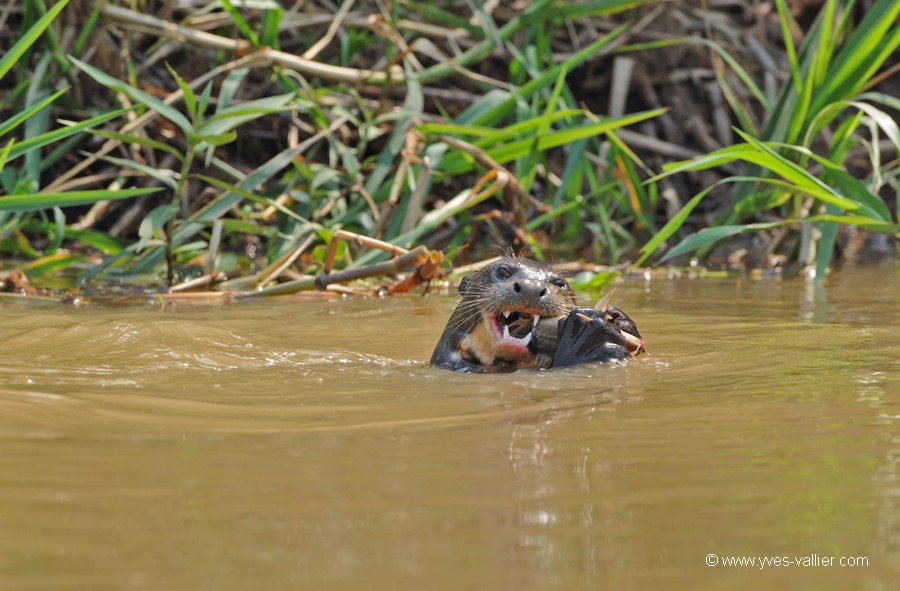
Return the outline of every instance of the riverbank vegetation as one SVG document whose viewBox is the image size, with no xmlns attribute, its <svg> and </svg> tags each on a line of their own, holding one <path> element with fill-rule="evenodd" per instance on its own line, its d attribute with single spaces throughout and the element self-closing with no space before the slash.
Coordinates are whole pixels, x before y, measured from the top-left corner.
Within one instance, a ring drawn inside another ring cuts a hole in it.
<svg viewBox="0 0 900 591">
<path fill-rule="evenodd" d="M 261 0 L 171 3 L 26 0 L 3 13 L 0 65 L 0 271 L 9 291 L 50 290 L 140 290 L 195 289 L 262 294 L 327 287 L 341 278 L 414 269 L 415 283 L 428 281 L 451 263 L 461 265 L 510 248 L 544 259 L 585 261 L 611 270 L 595 277 L 597 283 L 636 266 L 695 263 L 727 269 L 762 268 L 821 276 L 836 261 L 854 256 L 862 242 L 892 253 L 898 236 L 898 200 L 900 4 L 893 0 L 695 3 L 681 2 L 522 0 L 517 2 L 382 0 L 284 2 Z"/>
</svg>

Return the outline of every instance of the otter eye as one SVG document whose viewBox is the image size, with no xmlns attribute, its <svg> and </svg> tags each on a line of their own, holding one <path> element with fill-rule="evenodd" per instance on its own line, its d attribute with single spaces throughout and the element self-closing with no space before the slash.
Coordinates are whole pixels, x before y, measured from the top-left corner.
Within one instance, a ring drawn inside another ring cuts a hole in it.
<svg viewBox="0 0 900 591">
<path fill-rule="evenodd" d="M 509 279 L 513 274 L 513 269 L 509 265 L 503 264 L 497 268 L 496 273 L 496 278 L 503 280 Z"/>
<path fill-rule="evenodd" d="M 563 289 L 568 287 L 568 285 L 566 281 L 561 278 L 557 277 L 553 277 L 550 279 L 550 283 L 555 286 Z"/>
</svg>

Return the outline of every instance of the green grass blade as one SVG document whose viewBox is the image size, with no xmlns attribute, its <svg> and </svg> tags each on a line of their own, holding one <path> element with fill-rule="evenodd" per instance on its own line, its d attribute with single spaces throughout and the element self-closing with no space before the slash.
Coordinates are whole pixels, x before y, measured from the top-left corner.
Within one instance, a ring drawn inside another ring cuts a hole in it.
<svg viewBox="0 0 900 591">
<path fill-rule="evenodd" d="M 827 76 L 829 67 L 833 61 L 833 56 L 836 45 L 836 39 L 834 27 L 837 0 L 827 0 L 819 16 L 819 42 L 812 59 L 810 77 L 818 87 Z"/>
<path fill-rule="evenodd" d="M 126 189 L 115 191 L 97 190 L 74 191 L 62 193 L 15 195 L 0 197 L 0 211 L 22 212 L 35 211 L 57 207 L 66 207 L 80 205 L 87 205 L 102 201 L 126 199 L 162 190 L 158 188 L 149 188 L 147 189 Z"/>
<path fill-rule="evenodd" d="M 551 127 L 554 114 L 558 106 L 559 101 L 566 82 L 566 77 L 568 72 L 567 67 L 564 65 L 559 68 L 559 73 L 551 95 L 546 105 L 545 111 L 543 116 L 539 118 L 537 132 L 539 137 L 545 135 Z"/>
<path fill-rule="evenodd" d="M 785 0 L 776 0 L 775 3 L 777 10 L 778 18 L 784 44 L 789 63 L 792 80 L 795 91 L 800 94 L 803 83 L 801 79 L 801 69 L 797 55 L 791 32 L 793 21 L 790 15 L 790 9 L 786 4 Z"/>
<path fill-rule="evenodd" d="M 107 255 L 117 254 L 129 244 L 123 239 L 110 236 L 104 232 L 93 230 L 84 230 L 67 226 L 64 230 L 66 239 L 74 240 L 97 250 Z M 24 224 L 23 228 L 28 231 L 48 233 L 51 231 L 51 223 L 46 221 L 33 220 Z"/>
<path fill-rule="evenodd" d="M 450 123 L 429 122 L 418 125 L 418 130 L 427 135 L 437 136 L 440 135 L 449 135 L 460 137 L 473 136 L 498 142 L 506 140 L 514 139 L 520 136 L 520 133 L 509 129 L 498 129 L 490 127 Z"/>
<path fill-rule="evenodd" d="M 581 166 L 584 162 L 583 157 L 588 144 L 589 138 L 584 138 L 571 143 L 567 148 L 567 153 L 566 164 L 560 179 L 559 187 L 555 191 L 551 200 L 551 204 L 554 209 L 560 207 L 564 196 L 571 190 L 578 194 L 580 188 L 579 183 L 575 182 L 575 179 L 580 179 Z"/>
<path fill-rule="evenodd" d="M 25 104 L 26 108 L 34 104 L 42 102 L 45 91 L 41 83 L 53 58 L 51 51 L 42 54 L 34 70 L 33 77 L 25 96 Z M 25 122 L 23 132 L 23 143 L 46 132 L 50 124 L 51 109 L 46 105 L 36 112 Z M 34 150 L 25 154 L 23 163 L 19 170 L 20 178 L 28 178 L 32 185 L 32 190 L 37 190 L 40 185 L 40 179 L 42 151 Z"/>
<path fill-rule="evenodd" d="M 736 144 L 689 160 L 672 162 L 663 164 L 663 172 L 646 180 L 645 184 L 655 183 L 666 177 L 683 172 L 701 170 L 718 167 L 744 158 L 753 152 L 746 144 Z"/>
<path fill-rule="evenodd" d="M 234 97 L 237 93 L 242 83 L 250 71 L 248 67 L 238 68 L 229 72 L 221 84 L 217 98 L 216 113 L 219 113 L 232 105 Z"/>
<path fill-rule="evenodd" d="M 563 2 L 556 6 L 552 6 L 543 11 L 549 19 L 575 19 L 587 16 L 609 16 L 645 5 L 654 4 L 655 0 L 600 0 L 593 1 Z"/>
<path fill-rule="evenodd" d="M 762 142 L 738 130 L 738 134 L 759 151 L 759 156 L 753 155 L 749 160 L 770 170 L 792 183 L 805 192 L 826 202 L 831 202 L 835 205 L 849 211 L 857 209 L 860 205 L 839 195 L 829 186 L 803 168 L 784 157 Z"/>
<path fill-rule="evenodd" d="M 88 130 L 91 134 L 110 139 L 114 139 L 126 144 L 138 145 L 156 151 L 165 152 L 175 157 L 179 162 L 183 162 L 184 158 L 179 149 L 170 144 L 149 138 L 145 136 L 126 134 L 108 130 Z"/>
<path fill-rule="evenodd" d="M 46 248 L 45 252 L 55 253 L 61 247 L 65 234 L 65 224 L 66 218 L 64 213 L 59 207 L 55 207 L 52 209 L 54 217 L 54 223 L 51 227 L 54 229 L 47 235 L 52 239 Z"/>
<path fill-rule="evenodd" d="M 645 261 L 661 247 L 666 240 L 667 240 L 679 230 L 693 210 L 712 189 L 729 179 L 725 179 L 709 187 L 696 195 L 674 216 L 640 249 L 641 256 L 631 265 L 632 268 L 641 266 Z"/>
<path fill-rule="evenodd" d="M 89 39 L 96 35 L 95 28 L 103 8 L 103 4 L 98 2 L 94 6 L 87 18 L 83 23 L 82 27 L 75 42 L 71 53 L 77 56 L 81 55 L 85 45 Z"/>
<path fill-rule="evenodd" d="M 568 144 L 583 138 L 597 136 L 609 131 L 656 117 L 665 112 L 665 109 L 655 109 L 615 118 L 602 120 L 598 123 L 589 123 L 553 132 L 539 138 L 526 138 L 514 141 L 486 150 L 489 155 L 499 163 L 506 163 L 523 156 L 535 149 L 542 151 Z M 456 175 L 473 169 L 474 165 L 458 152 L 446 156 L 439 169 L 447 175 Z"/>
<path fill-rule="evenodd" d="M 186 137 L 191 137 L 193 130 L 193 125 L 179 110 L 157 98 L 93 67 L 73 57 L 68 58 L 78 67 L 103 86 L 124 94 L 133 100 L 156 112 L 170 121 L 178 127 Z"/>
<path fill-rule="evenodd" d="M 230 15 L 234 23 L 247 40 L 248 39 L 255 48 L 259 45 L 259 39 L 248 22 L 238 10 L 234 6 L 230 0 L 218 0 L 228 14 Z"/>
<path fill-rule="evenodd" d="M 143 250 L 152 241 L 157 237 L 157 233 L 171 221 L 178 213 L 180 206 L 176 204 L 169 203 L 155 207 L 146 214 L 142 220 L 138 230 L 139 241 L 136 246 L 138 251 Z"/>
<path fill-rule="evenodd" d="M 784 222 L 779 221 L 775 223 L 715 226 L 704 228 L 688 236 L 678 244 L 667 251 L 660 260 L 660 264 L 679 255 L 686 254 L 712 244 L 728 237 L 748 231 L 767 229 L 780 225 Z"/>
<path fill-rule="evenodd" d="M 66 253 L 57 253 L 44 256 L 29 262 L 23 264 L 21 268 L 26 271 L 29 277 L 47 277 L 51 276 L 59 271 L 66 269 L 87 259 L 85 255 L 74 255 Z"/>
<path fill-rule="evenodd" d="M 721 91 L 725 99 L 738 121 L 741 128 L 751 133 L 756 134 L 757 130 L 748 110 L 741 101 L 738 95 L 732 87 L 719 62 L 716 62 L 714 66 L 714 72 Z"/>
<path fill-rule="evenodd" d="M 15 142 L 14 138 L 10 140 L 2 150 L 0 150 L 0 172 L 4 168 L 9 156 Z"/>
<path fill-rule="evenodd" d="M 56 92 L 23 110 L 10 116 L 7 120 L 0 122 L 0 137 L 1 137 L 16 127 L 39 111 L 53 102 L 68 90 L 68 86 Z"/>
<path fill-rule="evenodd" d="M 243 124 L 268 114 L 283 112 L 295 108 L 291 102 L 294 97 L 293 93 L 289 93 L 248 101 L 244 103 L 227 107 L 218 112 L 201 124 L 198 130 L 198 134 L 203 137 L 222 135 L 238 127 Z"/>
<path fill-rule="evenodd" d="M 731 178 L 734 182 L 742 181 L 767 185 L 781 189 L 786 194 L 791 194 L 795 195 L 802 194 L 808 195 L 817 199 L 823 203 L 827 203 L 844 211 L 853 212 L 874 219 L 874 212 L 855 201 L 839 194 L 830 188 L 822 189 L 815 186 L 799 186 L 794 183 L 771 177 L 740 176 Z"/>
<path fill-rule="evenodd" d="M 260 40 L 260 44 L 277 50 L 279 47 L 279 39 L 278 35 L 283 16 L 283 10 L 281 6 L 272 1 L 272 6 L 268 8 L 263 9 L 262 22 L 262 36 Z"/>
<path fill-rule="evenodd" d="M 567 70 L 565 66 L 559 69 L 559 74 L 550 97 L 546 104 L 544 114 L 537 118 L 537 127 L 535 139 L 536 144 L 538 138 L 546 136 L 552 127 L 555 112 L 560 100 L 560 97 L 565 86 Z M 538 164 L 541 158 L 541 152 L 536 150 L 523 156 L 521 164 L 526 173 L 517 175 L 523 189 L 529 192 L 538 169 Z"/>
<path fill-rule="evenodd" d="M 728 237 L 744 232 L 766 230 L 781 226 L 814 223 L 828 226 L 832 228 L 826 231 L 824 240 L 818 244 L 817 278 L 824 277 L 825 270 L 832 257 L 833 241 L 838 224 L 851 225 L 874 231 L 889 233 L 896 233 L 900 228 L 897 224 L 881 222 L 875 222 L 870 218 L 858 216 L 848 216 L 827 214 L 807 217 L 803 219 L 785 219 L 772 222 L 740 225 L 716 226 L 705 228 L 687 237 L 669 251 L 660 259 L 661 263 L 674 257 L 694 251 Z"/>
<path fill-rule="evenodd" d="M 196 127 L 202 115 L 197 108 L 197 99 L 193 90 L 174 69 L 170 64 L 166 63 L 165 65 L 170 74 L 176 82 L 182 92 L 184 104 L 187 112 L 193 124 L 193 127 Z"/>
<path fill-rule="evenodd" d="M 846 211 L 854 211 L 881 221 L 889 219 L 886 207 L 878 198 L 869 194 L 861 184 L 855 185 L 852 178 L 833 163 L 807 152 L 830 170 L 832 177 L 843 186 L 853 191 L 850 197 L 840 194 L 827 184 L 804 169 L 785 158 L 763 143 L 745 134 L 738 132 L 750 143 L 760 150 L 760 156 L 751 158 L 750 161 L 765 167 L 791 182 L 799 189 L 825 203 L 829 203 Z M 784 146 L 798 150 L 803 148 L 791 146 Z"/>
<path fill-rule="evenodd" d="M 627 25 L 622 25 L 587 46 L 556 66 L 550 68 L 515 91 L 506 95 L 502 101 L 497 101 L 498 94 L 491 95 L 491 100 L 496 103 L 492 108 L 484 110 L 477 119 L 469 118 L 466 122 L 478 125 L 488 126 L 495 125 L 514 110 L 517 102 L 530 100 L 534 95 L 548 87 L 558 79 L 559 71 L 563 69 L 570 71 L 589 58 L 593 56 L 605 46 L 615 40 L 627 30 Z"/>
<path fill-rule="evenodd" d="M 844 162 L 849 152 L 858 142 L 857 131 L 860 126 L 864 113 L 858 109 L 855 115 L 844 118 L 836 128 L 829 143 L 828 154 L 828 160 L 835 162 Z"/>
<path fill-rule="evenodd" d="M 892 222 L 880 222 L 864 216 L 848 215 L 838 215 L 823 214 L 814 216 L 799 221 L 809 223 L 830 222 L 859 227 L 869 231 L 895 235 L 896 238 L 900 231 L 900 224 Z"/>
<path fill-rule="evenodd" d="M 895 110 L 900 110 L 900 98 L 882 93 L 878 92 L 866 92 L 856 97 L 856 100 L 861 101 L 866 100 L 878 103 L 889 107 Z"/>
<path fill-rule="evenodd" d="M 55 4 L 19 38 L 0 60 L 0 80 L 13 67 L 43 33 L 65 7 L 68 3 L 68 0 L 61 0 Z"/>
<path fill-rule="evenodd" d="M 870 192 L 860 180 L 846 172 L 836 168 L 822 173 L 824 178 L 836 186 L 840 193 L 861 206 L 857 213 L 875 220 L 888 222 L 892 219 L 889 209 L 882 199 Z"/>
<path fill-rule="evenodd" d="M 894 145 L 898 152 L 900 152 L 900 127 L 895 119 L 890 115 L 884 111 L 867 103 L 855 101 L 850 101 L 848 104 L 858 109 L 871 118 Z"/>
<path fill-rule="evenodd" d="M 300 223 L 313 225 L 310 221 L 284 206 L 269 198 L 265 197 L 260 197 L 251 191 L 245 190 L 239 187 L 216 178 L 203 175 L 195 175 L 196 178 L 203 181 L 224 191 L 232 193 L 241 197 L 249 201 L 254 202 L 265 207 L 273 207 L 285 215 L 294 219 Z"/>
<path fill-rule="evenodd" d="M 542 117 L 536 116 L 516 122 L 500 130 L 514 138 L 519 138 L 524 135 L 537 134 L 542 122 Z M 594 115 L 581 109 L 575 109 L 567 108 L 556 110 L 547 117 L 547 122 L 551 124 L 565 120 L 569 120 L 581 116 L 593 117 L 592 121 L 597 122 L 601 121 L 601 118 Z M 493 143 L 487 139 L 477 141 L 476 145 L 482 148 L 490 147 Z"/>
<path fill-rule="evenodd" d="M 175 191 L 177 187 L 177 182 L 175 172 L 170 169 L 162 169 L 129 159 L 107 156 L 102 156 L 101 160 L 114 164 L 121 167 L 139 172 L 160 182 L 170 189 Z"/>
<path fill-rule="evenodd" d="M 900 3 L 895 0 L 877 0 L 868 10 L 854 32 L 836 56 L 834 62 L 812 102 L 810 111 L 814 113 L 823 108 L 827 103 L 850 98 L 857 94 L 863 85 L 867 83 L 888 57 L 894 54 L 900 44 L 900 28 L 894 24 L 900 15 Z"/>
<path fill-rule="evenodd" d="M 454 123 L 456 124 L 481 128 L 492 128 L 491 121 L 495 111 L 504 113 L 508 110 L 512 93 L 505 90 L 492 89 L 488 91 L 471 105 L 462 111 L 458 116 L 454 118 Z"/>
<path fill-rule="evenodd" d="M 9 155 L 10 160 L 15 159 L 27 153 L 63 139 L 113 119 L 128 111 L 125 109 L 120 109 L 73 124 L 62 127 L 33 138 L 17 143 Z"/>
<path fill-rule="evenodd" d="M 77 278 L 77 284 L 84 285 L 107 269 L 117 265 L 129 258 L 133 258 L 136 251 L 136 243 L 135 243 L 106 258 L 100 263 L 88 269 Z"/>
</svg>

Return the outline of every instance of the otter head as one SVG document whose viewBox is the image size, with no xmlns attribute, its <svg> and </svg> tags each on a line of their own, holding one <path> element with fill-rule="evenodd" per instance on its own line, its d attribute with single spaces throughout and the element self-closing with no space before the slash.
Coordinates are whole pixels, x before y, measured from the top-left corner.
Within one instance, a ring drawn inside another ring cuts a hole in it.
<svg viewBox="0 0 900 591">
<path fill-rule="evenodd" d="M 565 280 L 560 277 L 549 267 L 528 259 L 507 257 L 482 268 L 472 276 L 464 278 L 460 285 L 462 300 L 453 313 L 442 338 L 442 343 L 446 345 L 448 340 L 456 340 L 455 352 L 439 345 L 431 361 L 439 365 L 452 366 L 456 358 L 462 363 L 488 367 L 496 366 L 533 367 L 537 364 L 533 331 L 540 319 L 563 316 L 576 307 L 575 295 Z"/>
</svg>

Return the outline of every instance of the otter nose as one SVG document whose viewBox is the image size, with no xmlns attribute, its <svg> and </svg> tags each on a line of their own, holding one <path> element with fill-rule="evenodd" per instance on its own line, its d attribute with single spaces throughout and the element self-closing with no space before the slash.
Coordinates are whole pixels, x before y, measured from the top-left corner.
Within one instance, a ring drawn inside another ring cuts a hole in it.
<svg viewBox="0 0 900 591">
<path fill-rule="evenodd" d="M 526 297 L 538 298 L 539 299 L 545 297 L 549 291 L 542 284 L 525 281 L 518 281 L 513 284 L 513 289 L 516 293 Z"/>
</svg>

